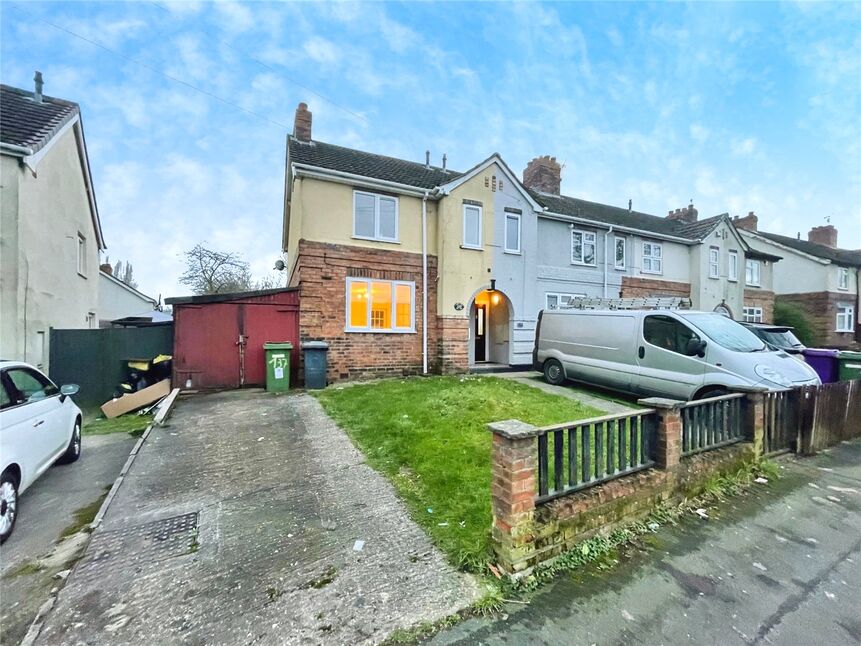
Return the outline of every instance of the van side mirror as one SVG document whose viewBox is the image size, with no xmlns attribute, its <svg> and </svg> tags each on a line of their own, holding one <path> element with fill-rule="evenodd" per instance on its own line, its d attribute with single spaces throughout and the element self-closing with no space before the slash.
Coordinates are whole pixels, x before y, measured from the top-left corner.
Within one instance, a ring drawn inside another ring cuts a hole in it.
<svg viewBox="0 0 861 646">
<path fill-rule="evenodd" d="M 704 357 L 707 344 L 705 341 L 697 338 L 692 338 L 687 342 L 685 354 L 688 356 L 695 356 Z"/>
</svg>

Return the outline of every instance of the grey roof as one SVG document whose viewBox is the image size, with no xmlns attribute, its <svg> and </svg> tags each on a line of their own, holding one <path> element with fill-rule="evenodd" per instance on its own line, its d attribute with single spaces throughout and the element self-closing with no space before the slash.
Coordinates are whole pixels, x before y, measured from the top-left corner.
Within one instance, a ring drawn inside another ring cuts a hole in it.
<svg viewBox="0 0 861 646">
<path fill-rule="evenodd" d="M 723 220 L 729 217 L 725 215 L 719 215 L 690 223 L 678 222 L 678 230 L 683 237 L 688 237 L 697 240 L 702 240 L 712 233 Z"/>
<path fill-rule="evenodd" d="M 42 103 L 34 102 L 33 93 L 6 85 L 0 85 L 0 139 L 3 143 L 30 148 L 35 152 L 47 144 L 57 131 L 79 114 L 79 106 L 75 103 L 43 95 Z"/>
<path fill-rule="evenodd" d="M 853 250 L 834 248 L 800 239 L 771 233 L 758 231 L 756 234 L 790 248 L 843 265 L 854 266 L 861 266 L 861 250 Z"/>
<path fill-rule="evenodd" d="M 289 136 L 289 162 L 309 165 L 407 185 L 423 189 L 431 189 L 460 177 L 461 173 L 437 167 L 343 147 L 318 141 L 304 142 Z"/>
</svg>

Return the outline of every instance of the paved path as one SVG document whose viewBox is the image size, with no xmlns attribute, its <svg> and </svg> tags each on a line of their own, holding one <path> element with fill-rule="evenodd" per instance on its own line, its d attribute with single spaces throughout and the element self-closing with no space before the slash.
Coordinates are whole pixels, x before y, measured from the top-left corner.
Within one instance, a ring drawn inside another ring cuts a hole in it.
<svg viewBox="0 0 861 646">
<path fill-rule="evenodd" d="M 0 582 L 0 621 L 2 625 L 2 643 L 16 644 L 23 637 L 38 609 L 46 600 L 51 588 L 57 583 L 51 578 L 56 571 L 65 569 L 65 563 L 54 558 L 42 571 L 22 570 L 23 567 L 50 552 L 63 530 L 75 524 L 74 512 L 99 500 L 117 477 L 135 441 L 127 432 L 107 435 L 85 435 L 82 439 L 82 456 L 76 463 L 52 466 L 22 495 L 18 519 L 14 533 L 0 549 L 0 567 L 2 571 Z"/>
<path fill-rule="evenodd" d="M 470 620 L 431 640 L 434 645 L 555 644 L 578 645 L 689 644 L 759 644 L 847 646 L 861 644 L 861 439 L 839 446 L 813 459 L 784 461 L 784 478 L 720 506 L 720 517 L 704 520 L 693 517 L 679 526 L 661 529 L 651 540 L 621 557 L 621 563 L 605 572 L 595 567 L 575 576 L 567 575 L 540 591 L 528 606 L 510 608 L 506 619 Z"/>
<path fill-rule="evenodd" d="M 394 629 L 442 617 L 469 603 L 476 593 L 473 580 L 455 572 L 409 517 L 388 482 L 364 463 L 363 457 L 309 395 L 274 395 L 256 390 L 201 395 L 179 402 L 168 426 L 153 430 L 85 554 L 62 591 L 37 644 L 360 644 L 380 641 Z"/>
<path fill-rule="evenodd" d="M 581 387 L 574 386 L 571 382 L 558 386 L 546 383 L 540 373 L 533 371 L 525 371 L 521 372 L 508 372 L 492 373 L 492 376 L 510 379 L 542 390 L 551 394 L 559 395 L 571 399 L 576 400 L 610 414 L 629 412 L 638 408 L 635 399 L 616 394 L 597 390 L 593 393 Z"/>
</svg>

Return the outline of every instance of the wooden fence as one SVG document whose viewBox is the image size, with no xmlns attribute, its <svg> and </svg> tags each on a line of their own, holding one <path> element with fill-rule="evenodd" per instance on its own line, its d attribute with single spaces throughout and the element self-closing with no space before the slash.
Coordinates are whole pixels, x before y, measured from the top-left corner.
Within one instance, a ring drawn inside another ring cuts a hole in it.
<svg viewBox="0 0 861 646">
<path fill-rule="evenodd" d="M 852 380 L 813 386 L 806 386 L 796 390 L 798 402 L 796 417 L 799 428 L 799 440 L 798 453 L 811 454 L 840 442 L 861 436 L 861 380 Z"/>
</svg>

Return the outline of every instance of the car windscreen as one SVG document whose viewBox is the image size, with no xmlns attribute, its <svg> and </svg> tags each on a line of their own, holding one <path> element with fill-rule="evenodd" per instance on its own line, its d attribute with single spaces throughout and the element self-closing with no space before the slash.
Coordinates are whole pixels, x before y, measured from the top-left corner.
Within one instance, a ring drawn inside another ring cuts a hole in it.
<svg viewBox="0 0 861 646">
<path fill-rule="evenodd" d="M 763 329 L 759 331 L 759 336 L 772 345 L 776 347 L 785 348 L 792 348 L 796 347 L 803 348 L 803 345 L 797 337 L 789 330 L 778 331 Z"/>
<path fill-rule="evenodd" d="M 685 313 L 684 318 L 696 326 L 712 340 L 723 347 L 733 351 L 746 352 L 763 351 L 766 347 L 762 340 L 745 327 L 729 318 L 720 314 L 710 313 Z"/>
</svg>

